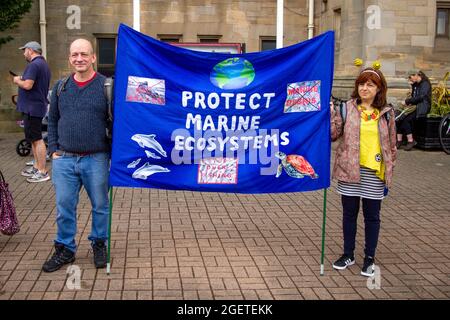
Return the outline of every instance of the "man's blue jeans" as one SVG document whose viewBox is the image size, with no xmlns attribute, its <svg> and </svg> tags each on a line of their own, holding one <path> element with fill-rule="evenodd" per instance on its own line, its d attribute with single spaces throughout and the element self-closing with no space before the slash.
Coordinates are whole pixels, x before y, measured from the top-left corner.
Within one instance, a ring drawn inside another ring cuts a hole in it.
<svg viewBox="0 0 450 320">
<path fill-rule="evenodd" d="M 90 199 L 92 207 L 92 224 L 91 233 L 88 238 L 90 241 L 101 240 L 107 240 L 108 236 L 109 207 L 108 194 L 109 153 L 96 153 L 83 156 L 64 155 L 53 160 L 52 167 L 52 180 L 56 193 L 57 221 L 57 233 L 55 242 L 63 245 L 73 252 L 76 252 L 76 247 L 75 238 L 77 230 L 77 214 L 76 210 L 79 200 L 79 193 L 83 185 Z"/>
</svg>

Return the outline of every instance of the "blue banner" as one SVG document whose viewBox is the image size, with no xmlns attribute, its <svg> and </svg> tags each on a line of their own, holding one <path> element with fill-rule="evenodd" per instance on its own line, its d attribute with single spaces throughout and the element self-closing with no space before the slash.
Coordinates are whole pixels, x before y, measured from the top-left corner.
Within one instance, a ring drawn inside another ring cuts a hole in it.
<svg viewBox="0 0 450 320">
<path fill-rule="evenodd" d="M 115 100 L 112 156 L 110 186 L 144 187 L 165 189 L 244 193 L 269 193 L 306 191 L 327 188 L 330 184 L 330 113 L 329 105 L 333 76 L 334 48 L 334 32 L 328 32 L 307 41 L 277 50 L 244 54 L 209 53 L 192 51 L 157 41 L 122 24 L 119 29 L 115 81 Z"/>
</svg>

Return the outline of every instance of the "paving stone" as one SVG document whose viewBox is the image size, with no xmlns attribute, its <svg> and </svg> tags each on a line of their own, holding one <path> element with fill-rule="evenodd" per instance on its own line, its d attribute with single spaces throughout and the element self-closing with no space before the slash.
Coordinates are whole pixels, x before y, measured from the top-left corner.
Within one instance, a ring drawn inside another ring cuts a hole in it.
<svg viewBox="0 0 450 320">
<path fill-rule="evenodd" d="M 28 184 L 19 174 L 28 158 L 21 158 L 12 151 L 23 134 L 0 134 L 0 164 L 14 197 L 16 208 L 22 228 L 20 233 L 11 237 L 0 236 L 0 300 L 58 300 L 90 299 L 99 300 L 162 300 L 173 299 L 216 300 L 363 299 L 450 299 L 450 293 L 450 242 L 448 212 L 450 201 L 447 190 L 450 190 L 450 162 L 443 152 L 426 152 L 415 149 L 408 153 L 400 150 L 393 185 L 382 206 L 382 225 L 375 263 L 380 267 L 379 284 L 360 275 L 364 244 L 364 225 L 361 213 L 358 222 L 356 265 L 340 272 L 332 269 L 332 263 L 342 252 L 342 218 L 340 198 L 334 180 L 329 191 L 324 265 L 325 275 L 319 275 L 321 251 L 323 192 L 257 195 L 209 193 L 144 189 L 114 188 L 114 202 L 111 249 L 111 273 L 95 268 L 88 238 L 91 226 L 90 203 L 85 190 L 81 190 L 78 210 L 77 259 L 73 265 L 81 269 L 81 290 L 71 290 L 67 285 L 69 265 L 53 273 L 41 272 L 42 265 L 52 253 L 55 233 L 55 194 L 51 183 Z"/>
</svg>

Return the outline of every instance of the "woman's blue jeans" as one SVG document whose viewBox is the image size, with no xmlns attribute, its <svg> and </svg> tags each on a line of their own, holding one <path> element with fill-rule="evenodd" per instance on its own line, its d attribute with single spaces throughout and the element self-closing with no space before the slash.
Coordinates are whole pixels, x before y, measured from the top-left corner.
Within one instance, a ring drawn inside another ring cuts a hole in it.
<svg viewBox="0 0 450 320">
<path fill-rule="evenodd" d="M 55 242 L 63 245 L 73 252 L 76 252 L 76 245 L 75 240 L 77 229 L 77 213 L 76 211 L 79 200 L 79 193 L 83 185 L 92 204 L 92 224 L 90 236 L 87 238 L 92 242 L 96 240 L 107 240 L 108 236 L 109 206 L 108 195 L 109 153 L 95 153 L 83 156 L 65 155 L 53 160 L 52 167 L 52 182 L 54 186 L 56 194 L 57 221 L 57 233 Z"/>
</svg>

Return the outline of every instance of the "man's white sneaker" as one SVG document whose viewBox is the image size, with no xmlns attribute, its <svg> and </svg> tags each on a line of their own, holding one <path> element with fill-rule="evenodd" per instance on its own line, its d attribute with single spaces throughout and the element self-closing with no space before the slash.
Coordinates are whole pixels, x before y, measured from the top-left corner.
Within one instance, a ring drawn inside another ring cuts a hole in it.
<svg viewBox="0 0 450 320">
<path fill-rule="evenodd" d="M 47 171 L 47 173 L 43 173 L 39 171 L 37 171 L 32 177 L 28 178 L 27 177 L 27 181 L 31 183 L 44 182 L 50 180 L 50 176 L 49 175 Z"/>
<path fill-rule="evenodd" d="M 21 175 L 27 177 L 31 177 L 37 173 L 38 171 L 38 169 L 32 166 L 33 167 L 30 167 L 26 169 L 24 169 L 21 173 Z"/>
<path fill-rule="evenodd" d="M 34 166 L 35 161 L 33 160 L 29 160 L 31 161 L 26 162 L 26 166 Z"/>
</svg>

